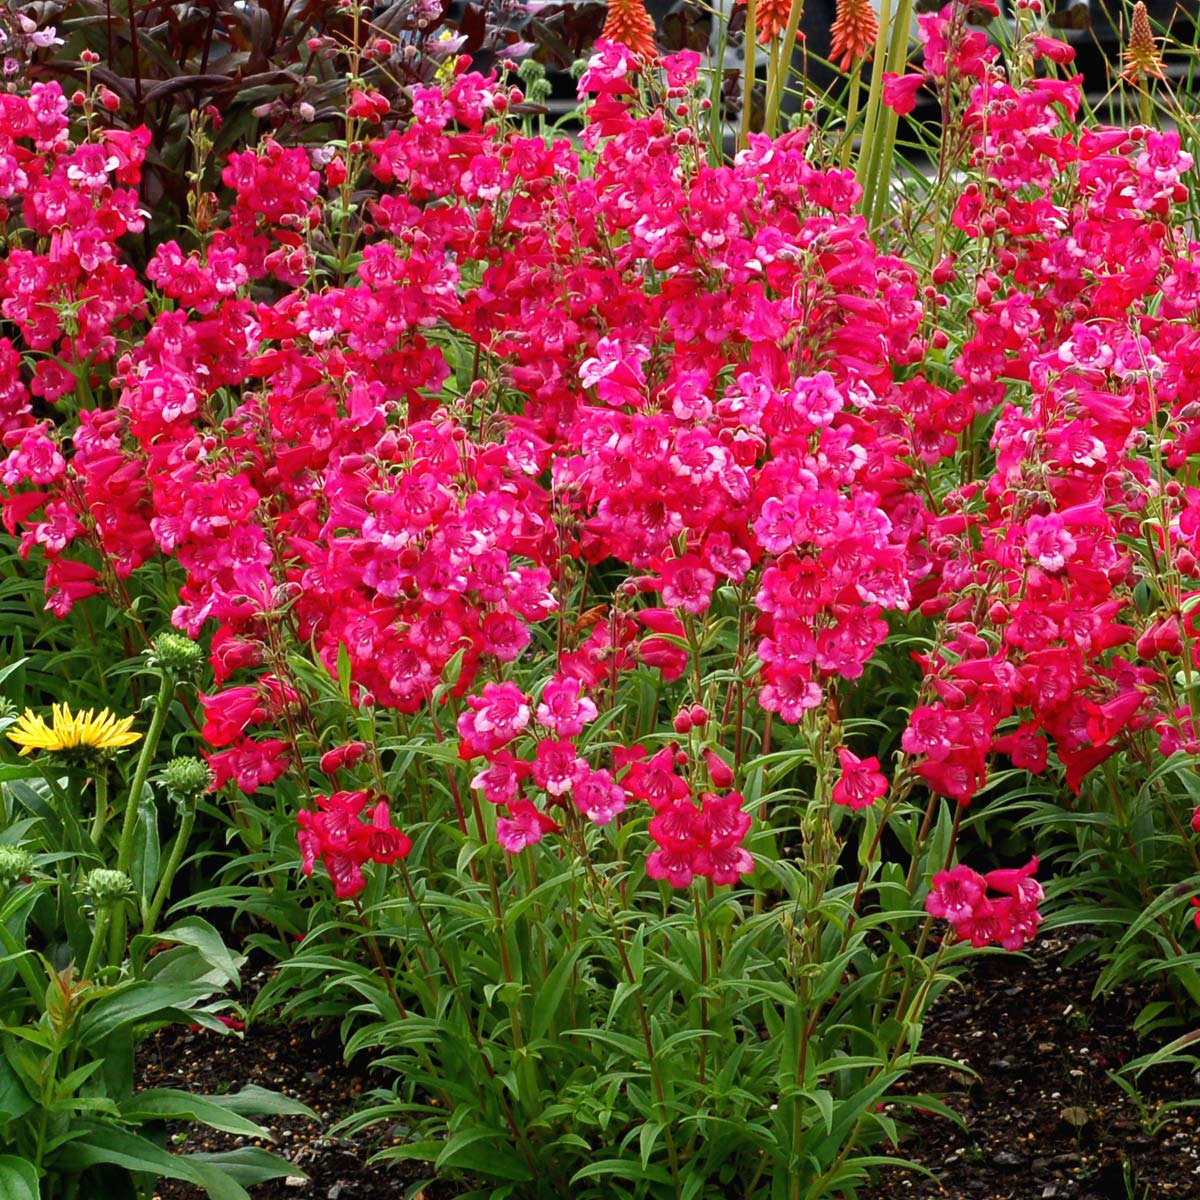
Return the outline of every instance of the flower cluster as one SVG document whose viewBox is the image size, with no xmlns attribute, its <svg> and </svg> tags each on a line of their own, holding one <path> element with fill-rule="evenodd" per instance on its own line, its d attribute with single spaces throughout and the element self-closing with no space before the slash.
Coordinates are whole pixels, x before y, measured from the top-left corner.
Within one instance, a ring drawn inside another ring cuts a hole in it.
<svg viewBox="0 0 1200 1200">
<path fill-rule="evenodd" d="M 203 703 L 214 780 L 252 792 L 323 751 L 296 719 L 308 701 L 280 646 L 309 647 L 353 704 L 444 721 L 451 704 L 472 787 L 497 808 L 497 839 L 513 852 L 578 822 L 649 821 L 648 872 L 673 884 L 734 881 L 751 868 L 730 715 L 753 709 L 789 725 L 833 715 L 906 613 L 937 621 L 902 744 L 906 777 L 963 805 L 981 793 L 1000 760 L 1034 772 L 1062 769 L 1071 787 L 1132 738 L 1156 739 L 1162 753 L 1200 747 L 1200 731 L 1171 681 L 1196 658 L 1200 491 L 1176 476 L 1200 443 L 1200 377 L 1194 368 L 1200 276 L 1182 208 L 1191 161 L 1173 132 L 1072 128 L 1078 81 L 1004 78 L 989 44 L 953 9 L 921 17 L 925 82 L 952 84 L 974 159 L 951 218 L 966 248 L 929 268 L 883 251 L 869 238 L 852 172 L 818 165 L 808 131 L 751 138 L 731 163 L 710 164 L 685 116 L 699 73 L 694 53 L 649 58 L 601 41 L 580 82 L 591 103 L 581 141 L 530 137 L 511 116 L 521 91 L 458 65 L 434 86 L 414 85 L 406 122 L 352 148 L 240 147 L 223 166 L 233 203 L 188 245 L 160 244 L 140 274 L 128 259 L 145 138 L 94 125 L 73 138 L 68 98 L 52 83 L 0 97 L 0 198 L 11 247 L 0 263 L 2 520 L 45 570 L 48 608 L 60 614 L 99 591 L 124 608 L 149 562 L 172 562 L 179 581 L 175 626 L 210 641 L 215 690 Z M 673 733 L 653 727 L 615 745 L 594 732 L 642 681 L 683 697 Z M 833 802 L 862 809 L 888 790 L 879 762 L 842 748 Z M 308 864 L 333 855 L 342 889 L 357 887 L 353 853 L 306 825 Z M 363 752 L 333 748 L 321 771 L 352 773 Z M 898 108 L 912 89 L 905 76 L 886 85 Z M 341 197 L 351 184 L 362 208 L 347 215 Z M 977 431 L 993 430 L 986 465 Z"/>
<path fill-rule="evenodd" d="M 302 872 L 311 875 L 318 860 L 324 864 L 339 898 L 354 898 L 365 888 L 366 881 L 362 868 L 367 861 L 386 866 L 407 857 L 412 847 L 411 839 L 392 825 L 389 803 L 362 791 L 343 791 L 317 797 L 317 811 L 303 810 L 298 814 Z"/>
<path fill-rule="evenodd" d="M 1041 919 L 1037 906 L 1043 897 L 1043 889 L 1033 876 L 1038 866 L 1035 858 L 1023 867 L 1015 869 L 998 869 L 981 875 L 965 865 L 937 873 L 925 901 L 926 911 L 932 916 L 949 922 L 958 938 L 970 942 L 976 949 L 995 944 L 1007 950 L 1018 950 L 1034 936 Z"/>
</svg>

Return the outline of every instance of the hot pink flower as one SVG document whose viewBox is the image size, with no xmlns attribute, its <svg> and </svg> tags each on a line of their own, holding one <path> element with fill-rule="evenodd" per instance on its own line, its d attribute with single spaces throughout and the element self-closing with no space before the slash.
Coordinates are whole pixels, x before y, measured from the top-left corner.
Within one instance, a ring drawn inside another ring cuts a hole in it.
<svg viewBox="0 0 1200 1200">
<path fill-rule="evenodd" d="M 925 901 L 925 908 L 933 916 L 946 919 L 952 923 L 964 921 L 971 917 L 984 900 L 986 885 L 984 879 L 976 872 L 964 865 L 959 865 L 950 870 L 938 872 L 933 879 L 931 889 Z"/>
<path fill-rule="evenodd" d="M 506 851 L 514 854 L 540 841 L 546 832 L 557 832 L 560 828 L 554 820 L 536 808 L 529 799 L 519 799 L 510 806 L 508 816 L 497 818 L 497 840 Z"/>
<path fill-rule="evenodd" d="M 581 733 L 586 724 L 595 719 L 597 715 L 596 705 L 589 697 L 580 695 L 581 685 L 577 679 L 556 677 L 547 683 L 536 711 L 537 720 L 559 738 L 571 738 Z"/>
<path fill-rule="evenodd" d="M 862 760 L 845 747 L 839 747 L 837 752 L 843 772 L 832 790 L 832 799 L 834 803 L 856 809 L 868 807 L 878 798 L 886 794 L 888 787 L 888 780 L 879 770 L 879 760 L 874 756 Z"/>
</svg>

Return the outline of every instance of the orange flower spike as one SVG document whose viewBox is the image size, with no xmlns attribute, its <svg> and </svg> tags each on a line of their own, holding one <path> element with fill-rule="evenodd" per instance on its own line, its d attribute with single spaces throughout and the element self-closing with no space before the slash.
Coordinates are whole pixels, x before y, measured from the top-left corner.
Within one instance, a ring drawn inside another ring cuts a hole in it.
<svg viewBox="0 0 1200 1200">
<path fill-rule="evenodd" d="M 756 21 L 759 42 L 765 44 L 782 34 L 786 29 L 790 15 L 793 0 L 758 0 L 756 8 Z"/>
<path fill-rule="evenodd" d="M 1129 40 L 1122 56 L 1124 61 L 1121 78 L 1132 84 L 1152 77 L 1161 80 L 1165 78 L 1164 64 L 1157 44 L 1153 36 L 1146 7 L 1142 0 L 1138 0 L 1133 10 Z"/>
<path fill-rule="evenodd" d="M 841 56 L 835 65 L 843 72 L 848 71 L 856 59 L 866 60 L 870 58 L 878 35 L 878 21 L 870 0 L 838 0 L 835 19 L 831 29 L 832 35 L 830 57 L 831 61 Z"/>
<path fill-rule="evenodd" d="M 607 17 L 601 35 L 602 39 L 622 44 L 634 54 L 646 60 L 653 60 L 657 55 L 654 26 L 642 0 L 609 0 Z"/>
</svg>

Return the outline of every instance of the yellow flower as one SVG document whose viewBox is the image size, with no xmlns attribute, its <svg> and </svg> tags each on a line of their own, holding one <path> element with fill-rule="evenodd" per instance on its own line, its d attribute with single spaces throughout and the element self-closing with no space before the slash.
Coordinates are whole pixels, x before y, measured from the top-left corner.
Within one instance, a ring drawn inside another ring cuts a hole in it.
<svg viewBox="0 0 1200 1200">
<path fill-rule="evenodd" d="M 9 740 L 18 745 L 22 756 L 38 751 L 59 754 L 83 751 L 112 751 L 135 744 L 143 735 L 132 730 L 133 716 L 118 718 L 104 708 L 97 714 L 91 709 L 72 714 L 69 706 L 54 704 L 52 708 L 52 722 L 48 725 L 45 720 L 28 709 L 19 717 L 14 727 L 7 734 Z"/>
</svg>

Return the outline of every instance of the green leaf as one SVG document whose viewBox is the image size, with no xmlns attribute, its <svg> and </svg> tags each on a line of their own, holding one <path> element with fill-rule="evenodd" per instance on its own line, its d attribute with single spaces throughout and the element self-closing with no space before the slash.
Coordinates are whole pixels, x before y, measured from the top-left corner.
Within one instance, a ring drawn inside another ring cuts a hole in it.
<svg viewBox="0 0 1200 1200">
<path fill-rule="evenodd" d="M 0 1125 L 16 1120 L 28 1113 L 33 1106 L 33 1102 L 14 1069 L 7 1053 L 0 1057 Z"/>
<path fill-rule="evenodd" d="M 38 1200 L 39 1195 L 38 1174 L 33 1164 L 27 1160 L 8 1155 L 0 1156 L 0 1200 Z"/>
<path fill-rule="evenodd" d="M 526 1164 L 513 1153 L 505 1148 L 506 1135 L 496 1130 L 487 1128 L 469 1128 L 456 1131 L 448 1140 L 435 1162 L 435 1167 L 441 1169 L 452 1167 L 489 1177 L 523 1182 L 532 1180 L 533 1176 Z"/>
<path fill-rule="evenodd" d="M 662 1121 L 649 1121 L 641 1126 L 639 1133 L 639 1144 L 640 1158 L 643 1171 L 647 1168 L 655 1145 L 664 1127 Z"/>
<path fill-rule="evenodd" d="M 603 1177 L 619 1178 L 638 1181 L 646 1181 L 670 1184 L 671 1178 L 665 1169 L 657 1167 L 643 1167 L 640 1163 L 621 1159 L 606 1159 L 590 1163 L 575 1173 L 570 1180 L 571 1185 L 588 1178 Z"/>
<path fill-rule="evenodd" d="M 157 808 L 147 788 L 143 798 L 139 804 L 131 871 L 136 892 L 145 907 L 150 903 L 156 886 L 160 862 L 160 850 Z"/>
<path fill-rule="evenodd" d="M 826 1134 L 832 1132 L 834 1117 L 834 1100 L 832 1095 L 828 1090 L 820 1089 L 810 1092 L 809 1097 L 820 1112 L 826 1128 Z"/>
<path fill-rule="evenodd" d="M 247 1085 L 239 1092 L 219 1097 L 210 1097 L 230 1111 L 244 1115 L 282 1115 L 301 1116 L 315 1121 L 319 1120 L 318 1114 L 306 1105 L 297 1100 L 255 1085 Z"/>
<path fill-rule="evenodd" d="M 351 686 L 352 676 L 351 659 L 347 648 L 344 642 L 339 641 L 338 646 L 336 665 L 337 681 L 342 698 L 349 704 L 351 700 Z"/>
<path fill-rule="evenodd" d="M 234 988 L 240 988 L 240 966 L 244 960 L 230 951 L 215 928 L 199 916 L 191 916 L 181 920 L 166 930 L 149 937 L 138 936 L 134 941 L 132 952 L 137 959 L 152 946 L 167 942 L 194 950 L 203 964 L 215 972 L 222 984 L 227 984 Z M 168 951 L 148 960 L 143 976 L 165 984 L 182 984 L 196 982 L 205 976 L 204 972 L 196 973 L 194 963 L 190 968 L 183 955 Z"/>
<path fill-rule="evenodd" d="M 132 1171 L 178 1179 L 197 1184 L 201 1182 L 198 1171 L 185 1159 L 171 1154 L 146 1138 L 126 1130 L 93 1122 L 85 1122 L 79 1136 L 64 1147 L 56 1157 L 56 1167 L 71 1172 L 80 1172 L 91 1166 L 113 1165 Z M 238 1188 L 239 1200 L 247 1196 L 243 1189 Z"/>
<path fill-rule="evenodd" d="M 120 988 L 91 1006 L 82 1019 L 79 1026 L 81 1039 L 85 1046 L 96 1046 L 124 1026 L 155 1016 L 168 1020 L 179 1016 L 179 1006 L 185 1007 L 208 992 L 199 993 L 191 986 L 158 984 L 146 981 L 136 981 Z"/>
<path fill-rule="evenodd" d="M 566 991 L 572 980 L 574 968 L 585 946 L 584 942 L 578 942 L 559 960 L 546 978 L 544 985 L 540 988 L 533 1008 L 530 1030 L 531 1039 L 537 1040 L 548 1033 Z"/>
<path fill-rule="evenodd" d="M 161 1088 L 137 1093 L 121 1106 L 121 1114 L 129 1123 L 157 1120 L 197 1121 L 213 1129 L 239 1136 L 274 1140 L 266 1129 L 245 1117 L 228 1109 L 219 1098 L 190 1094 L 179 1089 Z"/>
<path fill-rule="evenodd" d="M 185 1161 L 203 1173 L 210 1171 L 217 1171 L 242 1187 L 251 1187 L 268 1180 L 289 1176 L 304 1177 L 304 1172 L 288 1161 L 265 1150 L 253 1147 L 241 1147 L 232 1150 L 210 1153 L 196 1153 L 185 1156 Z"/>
</svg>

